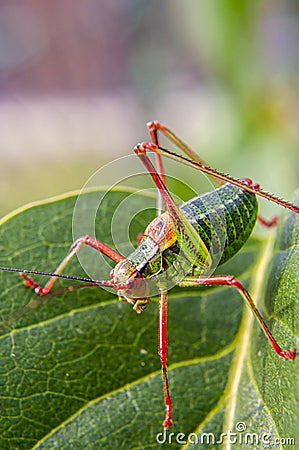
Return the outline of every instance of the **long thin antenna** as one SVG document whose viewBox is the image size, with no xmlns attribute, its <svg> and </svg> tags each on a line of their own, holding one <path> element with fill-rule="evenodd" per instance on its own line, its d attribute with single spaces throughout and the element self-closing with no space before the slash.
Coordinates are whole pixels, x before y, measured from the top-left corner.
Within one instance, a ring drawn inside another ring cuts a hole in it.
<svg viewBox="0 0 299 450">
<path fill-rule="evenodd" d="M 52 273 L 39 271 L 23 269 L 4 267 L 0 267 L 0 270 L 7 271 L 22 273 L 27 274 L 32 274 L 41 275 L 60 278 L 69 279 L 73 280 L 86 282 L 92 284 L 98 284 L 99 286 L 108 285 L 106 284 L 111 282 L 107 281 L 99 280 L 94 280 L 89 278 L 67 275 L 56 273 Z"/>
</svg>

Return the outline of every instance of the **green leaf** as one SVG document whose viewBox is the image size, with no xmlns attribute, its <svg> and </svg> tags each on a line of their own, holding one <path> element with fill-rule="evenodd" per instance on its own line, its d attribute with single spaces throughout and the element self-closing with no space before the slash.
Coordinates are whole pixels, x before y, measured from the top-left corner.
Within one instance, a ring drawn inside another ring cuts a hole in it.
<svg viewBox="0 0 299 450">
<path fill-rule="evenodd" d="M 97 287 L 84 288 L 52 298 L 20 317 L 17 312 L 36 296 L 30 289 L 26 289 L 16 273 L 0 272 L 1 355 L 0 370 L 0 449 L 30 449 L 73 449 L 158 448 L 157 435 L 163 431 L 164 407 L 160 365 L 157 353 L 157 301 L 153 302 L 141 315 L 136 314 L 129 304 L 119 302 L 115 294 Z M 237 433 L 238 442 L 233 448 L 266 448 L 261 436 L 272 444 L 274 438 L 299 438 L 298 383 L 298 361 L 284 361 L 274 353 L 235 288 L 173 289 L 170 293 L 168 325 L 169 348 L 168 365 L 174 424 L 168 435 L 172 443 L 165 443 L 163 448 L 177 448 L 185 439 L 187 448 L 192 447 L 188 440 L 204 439 L 203 448 L 212 448 L 207 439 L 220 439 L 221 432 Z M 267 231 L 263 238 L 251 238 L 242 251 L 229 262 L 218 269 L 218 273 L 235 275 L 248 287 L 279 343 L 284 349 L 295 345 L 294 333 L 298 331 L 298 222 L 293 213 L 286 213 L 274 244 L 275 230 Z M 1 266 L 47 271 L 54 271 L 72 243 L 72 218 L 77 196 L 70 195 L 27 207 L 3 219 L 1 227 Z M 151 209 L 133 216 L 129 208 L 120 209 L 119 205 L 133 193 L 128 190 L 110 191 L 103 199 L 96 217 L 96 237 L 111 246 L 115 235 L 123 252 L 127 250 L 121 230 L 129 224 L 129 238 L 136 244 L 137 232 L 142 232 L 155 213 Z M 108 264 L 95 261 L 91 266 L 99 278 L 109 279 Z M 83 195 L 87 205 L 83 216 L 89 218 L 89 205 L 94 204 L 102 193 L 94 191 Z M 76 257 L 63 271 L 68 274 L 85 275 Z M 144 207 L 148 197 L 138 193 L 134 198 L 134 206 Z M 97 257 L 93 249 L 86 248 L 81 263 Z M 260 441 L 245 445 L 245 433 L 254 440 L 259 435 Z M 71 283 L 66 280 L 56 280 L 58 289 Z M 246 432 L 235 430 L 239 423 L 246 425 Z M 44 277 L 35 277 L 44 284 Z"/>
</svg>

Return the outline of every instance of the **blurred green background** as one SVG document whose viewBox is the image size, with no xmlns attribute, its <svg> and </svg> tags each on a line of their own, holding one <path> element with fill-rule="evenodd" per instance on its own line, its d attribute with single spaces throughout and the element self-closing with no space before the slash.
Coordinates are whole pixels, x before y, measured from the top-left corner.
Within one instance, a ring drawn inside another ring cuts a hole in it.
<svg viewBox="0 0 299 450">
<path fill-rule="evenodd" d="M 188 142 L 210 164 L 237 177 L 250 177 L 270 191 L 289 199 L 298 183 L 299 163 L 299 75 L 299 0 L 166 0 L 162 2 L 157 0 L 86 0 L 82 2 L 63 0 L 58 3 L 35 0 L 22 2 L 3 0 L 0 5 L 0 150 L 1 154 L 0 183 L 1 194 L 0 211 L 2 215 L 25 203 L 81 187 L 92 173 L 102 165 L 122 155 L 131 154 L 133 145 L 147 138 L 145 123 L 153 118 L 162 121 Z"/>
</svg>

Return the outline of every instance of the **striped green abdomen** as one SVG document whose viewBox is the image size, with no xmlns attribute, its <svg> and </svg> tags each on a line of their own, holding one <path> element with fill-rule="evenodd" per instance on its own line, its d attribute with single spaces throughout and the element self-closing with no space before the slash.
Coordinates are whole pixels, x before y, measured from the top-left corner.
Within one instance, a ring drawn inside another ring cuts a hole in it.
<svg viewBox="0 0 299 450">
<path fill-rule="evenodd" d="M 204 242 L 212 257 L 213 265 L 218 265 L 225 262 L 238 252 L 250 236 L 256 221 L 258 206 L 255 195 L 232 184 L 227 183 L 213 191 L 204 194 L 189 200 L 179 207 L 187 219 L 197 231 Z"/>
</svg>

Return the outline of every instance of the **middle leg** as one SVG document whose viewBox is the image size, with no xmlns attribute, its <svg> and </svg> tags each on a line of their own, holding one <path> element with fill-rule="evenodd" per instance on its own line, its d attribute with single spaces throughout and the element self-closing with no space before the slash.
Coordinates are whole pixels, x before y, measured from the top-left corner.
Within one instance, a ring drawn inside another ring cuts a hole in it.
<svg viewBox="0 0 299 450">
<path fill-rule="evenodd" d="M 264 320 L 256 306 L 252 298 L 248 292 L 244 287 L 234 276 L 226 275 L 218 275 L 220 276 L 202 277 L 196 278 L 188 277 L 178 284 L 182 287 L 205 285 L 221 285 L 234 286 L 239 292 L 243 298 L 247 303 L 251 309 L 254 315 L 258 321 L 272 347 L 277 354 L 283 358 L 293 360 L 296 355 L 296 350 L 293 348 L 287 350 L 283 350 L 278 344 L 270 331 Z"/>
<path fill-rule="evenodd" d="M 165 407 L 166 409 L 165 415 L 165 419 L 163 423 L 164 429 L 166 429 L 172 425 L 172 404 L 169 392 L 169 388 L 167 372 L 167 355 L 168 351 L 167 336 L 167 291 L 161 289 L 160 293 L 159 304 L 158 331 L 158 353 L 160 357 L 161 364 L 162 370 L 163 386 Z"/>
</svg>

